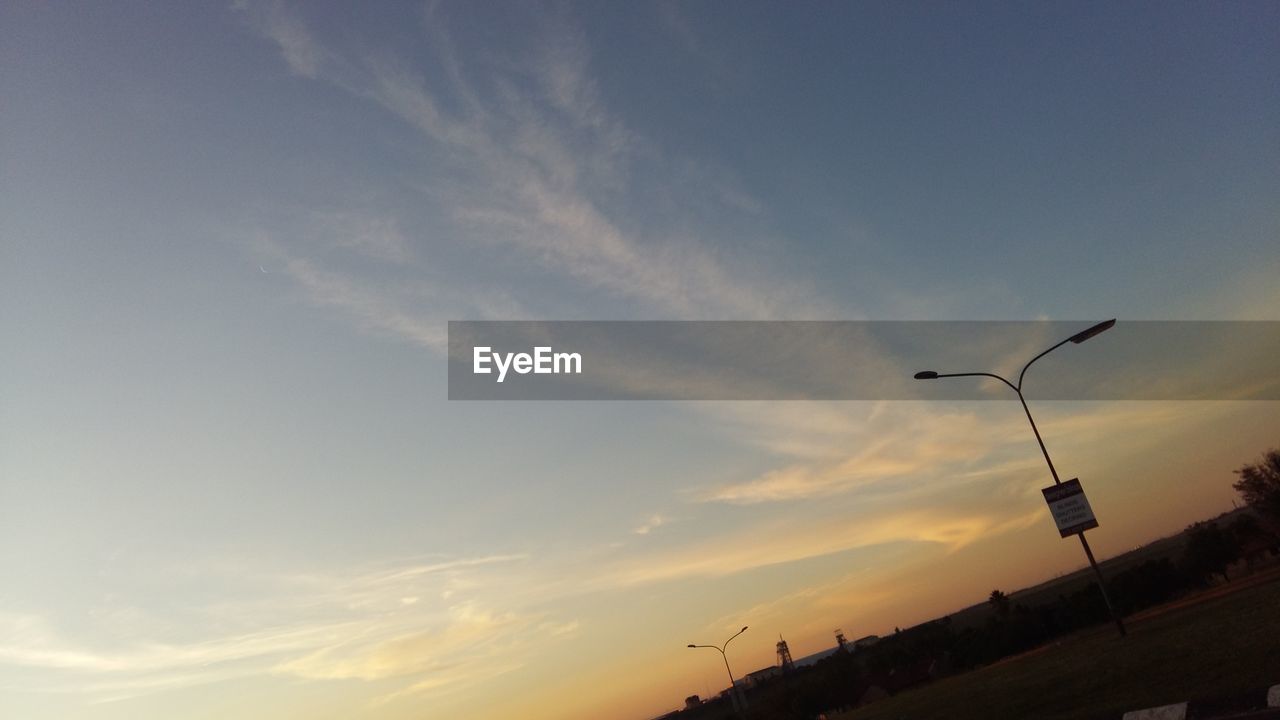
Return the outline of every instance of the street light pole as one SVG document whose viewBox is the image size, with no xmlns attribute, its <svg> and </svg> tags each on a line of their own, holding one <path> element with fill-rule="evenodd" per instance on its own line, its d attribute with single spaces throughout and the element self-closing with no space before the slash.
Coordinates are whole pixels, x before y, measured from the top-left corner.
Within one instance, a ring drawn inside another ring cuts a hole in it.
<svg viewBox="0 0 1280 720">
<path fill-rule="evenodd" d="M 1061 481 L 1028 407 L 1022 392 L 1023 381 L 1028 368 L 1037 360 L 1068 342 L 1078 345 L 1115 325 L 1115 318 L 1095 325 L 1056 344 L 1032 358 L 1021 370 L 1016 385 L 1008 380 L 996 374 L 982 372 L 942 374 L 932 371 L 923 371 L 915 374 L 915 379 L 926 380 L 949 377 L 985 376 L 999 380 L 1012 389 L 1017 394 L 1053 478 L 1055 484 L 1060 485 Z M 1107 591 L 1105 581 L 1083 531 L 1076 534 L 1094 572 L 1106 606 L 1121 637 L 1125 636 L 1127 632 L 1121 617 L 1115 610 Z"/>
<path fill-rule="evenodd" d="M 688 644 L 687 648 L 708 648 L 717 650 L 722 656 L 730 681 L 730 685 L 729 690 L 731 701 L 736 712 L 741 715 L 742 711 L 739 707 L 736 684 L 729 664 L 727 658 L 726 650 L 729 642 L 747 630 L 747 626 L 742 626 L 744 627 L 724 642 L 722 646 Z"/>
</svg>

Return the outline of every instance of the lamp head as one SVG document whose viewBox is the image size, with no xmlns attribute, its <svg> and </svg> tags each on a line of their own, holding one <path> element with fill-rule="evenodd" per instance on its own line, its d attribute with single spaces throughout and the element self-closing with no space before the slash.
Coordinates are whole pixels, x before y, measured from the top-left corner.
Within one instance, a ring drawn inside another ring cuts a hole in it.
<svg viewBox="0 0 1280 720">
<path fill-rule="evenodd" d="M 696 645 L 692 644 L 687 645 L 688 648 L 696 648 Z"/>
<path fill-rule="evenodd" d="M 1109 329 L 1115 325 L 1116 321 L 1114 318 L 1097 324 L 1069 338 L 1070 342 L 1075 344 L 1079 344 Z"/>
<path fill-rule="evenodd" d="M 929 380 L 938 378 L 938 373 L 935 371 L 923 371 L 915 373 L 914 378 L 918 380 Z"/>
</svg>

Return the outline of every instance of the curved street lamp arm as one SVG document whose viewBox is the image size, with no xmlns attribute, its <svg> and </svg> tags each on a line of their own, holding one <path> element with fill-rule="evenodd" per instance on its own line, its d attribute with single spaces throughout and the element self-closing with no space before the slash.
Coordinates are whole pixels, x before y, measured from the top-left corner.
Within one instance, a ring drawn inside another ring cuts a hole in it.
<svg viewBox="0 0 1280 720">
<path fill-rule="evenodd" d="M 1026 371 L 1034 362 L 1061 346 L 1069 342 L 1080 344 L 1114 326 L 1116 322 L 1114 318 L 1096 324 L 1063 340 L 1039 354 L 1025 364 L 1019 376 L 1016 390 L 1020 391 Z"/>
<path fill-rule="evenodd" d="M 723 648 L 727 649 L 728 644 L 735 638 L 743 633 L 748 627 L 744 627 L 732 636 L 727 640 L 725 642 Z"/>
<path fill-rule="evenodd" d="M 1077 336 L 1073 336 L 1063 340 L 1037 355 L 1027 362 L 1022 369 L 1018 378 L 1018 383 L 1014 390 L 1020 391 L 1023 379 L 1028 368 L 1039 359 L 1061 346 L 1069 342 Z"/>
<path fill-rule="evenodd" d="M 978 372 L 976 373 L 961 373 L 937 374 L 937 378 L 952 377 L 958 377 L 981 376 L 993 378 L 999 380 L 1016 392 L 1019 392 L 1019 388 L 1006 379 L 993 373 Z"/>
</svg>

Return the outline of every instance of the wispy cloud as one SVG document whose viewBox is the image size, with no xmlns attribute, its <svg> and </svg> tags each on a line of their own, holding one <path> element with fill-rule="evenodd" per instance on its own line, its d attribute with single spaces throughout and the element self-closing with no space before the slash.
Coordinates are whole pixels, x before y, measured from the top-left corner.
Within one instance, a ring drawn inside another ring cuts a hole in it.
<svg viewBox="0 0 1280 720">
<path fill-rule="evenodd" d="M 744 422 L 750 438 L 761 438 L 762 429 L 773 428 L 773 433 L 765 432 L 762 441 L 774 449 L 796 449 L 802 460 L 749 479 L 693 492 L 698 501 L 743 504 L 808 499 L 842 494 L 875 483 L 902 478 L 927 479 L 943 477 L 984 458 L 994 450 L 1002 436 L 973 411 L 928 412 L 916 407 L 889 406 L 882 402 L 860 412 L 847 407 L 816 404 L 817 417 L 834 417 L 833 427 L 843 429 L 837 432 L 807 433 L 808 423 L 795 427 L 784 424 L 792 414 L 784 409 L 775 421 L 752 414 Z"/>
<path fill-rule="evenodd" d="M 637 556 L 622 563 L 608 576 L 608 581 L 622 587 L 700 577 L 721 577 L 759 568 L 811 559 L 840 552 L 898 542 L 927 543 L 939 546 L 952 553 L 979 539 L 1021 529 L 1045 520 L 1043 507 L 1025 505 L 996 510 L 972 508 L 931 508 L 881 513 L 874 517 L 849 518 L 803 518 L 747 528 L 676 548 Z"/>
<path fill-rule="evenodd" d="M 312 679 L 352 679 L 373 680 L 454 668 L 459 658 L 519 629 L 526 630 L 534 623 L 513 613 L 496 613 L 468 603 L 448 607 L 445 621 L 434 628 L 370 640 L 356 639 L 324 646 L 301 657 L 291 659 L 275 666 L 274 672 Z"/>
<path fill-rule="evenodd" d="M 56 628 L 54 619 L 38 614 L 0 613 L 0 665 L 60 671 L 68 682 L 49 691 L 78 693 L 97 703 L 161 690 L 268 672 L 304 679 L 402 680 L 394 696 L 444 691 L 492 674 L 525 654 L 532 643 L 572 637 L 577 622 L 522 608 L 515 599 L 482 594 L 485 570 L 524 562 L 524 555 L 497 555 L 411 563 L 344 574 L 274 574 L 257 578 L 241 573 L 235 581 L 253 587 L 245 602 L 225 601 L 204 608 L 198 627 L 211 628 L 201 635 L 188 628 L 181 638 L 171 637 L 172 625 L 159 618 L 137 624 L 141 635 L 122 643 L 71 641 Z M 441 600 L 441 590 L 461 579 L 464 597 Z M 246 628 L 241 632 L 219 632 L 213 628 Z"/>
<path fill-rule="evenodd" d="M 263 32 L 277 44 L 290 70 L 301 76 L 314 79 L 319 74 L 323 52 L 299 18 L 289 13 L 279 3 L 273 3 L 266 6 L 261 18 Z M 248 4 L 239 4 L 239 8 L 246 9 Z"/>
<path fill-rule="evenodd" d="M 303 239 L 286 230 L 271 237 L 297 264 L 292 274 L 318 304 L 343 309 L 368 329 L 399 334 L 416 343 L 438 350 L 438 334 L 430 329 L 444 320 L 509 309 L 522 316 L 540 305 L 561 302 L 542 293 L 543 281 L 572 279 L 577 292 L 613 299 L 615 307 L 682 318 L 713 317 L 745 318 L 800 317 L 825 313 L 825 307 L 806 287 L 771 276 L 767 269 L 727 263 L 713 247 L 695 238 L 683 224 L 639 223 L 625 211 L 625 199 L 644 182 L 634 165 L 673 167 L 664 177 L 686 177 L 687 192 L 676 194 L 693 218 L 702 204 L 714 203 L 717 213 L 760 214 L 762 205 L 731 180 L 707 185 L 705 173 L 687 171 L 687 159 L 671 159 L 610 112 L 591 73 L 591 50 L 583 33 L 566 17 L 543 18 L 531 29 L 544 39 L 526 54 L 514 49 L 504 62 L 482 64 L 460 56 L 449 37 L 447 12 L 435 6 L 427 12 L 424 34 L 446 72 L 433 85 L 393 53 L 343 50 L 310 31 L 304 18 L 276 4 L 247 12 L 251 22 L 278 47 L 287 65 L 299 75 L 335 86 L 380 108 L 416 131 L 425 155 L 436 159 L 413 181 L 422 185 L 424 200 L 442 212 L 439 242 L 448 242 L 452 253 L 430 253 L 431 239 L 405 237 L 394 213 L 367 213 L 356 207 L 329 212 L 325 230 L 339 245 L 378 258 L 412 266 L 424 257 L 470 255 L 481 265 L 513 252 L 529 264 L 517 284 L 507 286 L 514 298 L 496 306 L 486 299 L 486 283 L 456 283 L 447 266 L 431 276 L 432 296 L 407 300 L 362 271 L 316 255 L 313 232 Z"/>
<path fill-rule="evenodd" d="M 411 263 L 414 257 L 412 247 L 401 229 L 399 221 L 394 218 L 360 214 L 349 212 L 320 213 L 316 223 L 333 236 L 335 245 L 352 251 L 362 256 L 395 264 Z"/>
<path fill-rule="evenodd" d="M 671 519 L 661 514 L 653 514 L 633 530 L 633 534 L 646 535 L 658 528 L 671 522 Z"/>
<path fill-rule="evenodd" d="M 440 323 L 429 320 L 407 305 L 409 299 L 370 285 L 348 274 L 325 268 L 315 261 L 292 254 L 282 248 L 277 250 L 276 257 L 283 262 L 283 271 L 296 282 L 309 300 L 319 306 L 335 308 L 356 320 L 365 329 L 389 334 L 407 340 L 427 349 L 442 353 L 447 346 L 446 328 Z"/>
<path fill-rule="evenodd" d="M 300 649 L 332 637 L 344 627 L 343 623 L 304 627 L 272 627 L 253 632 L 182 644 L 149 642 L 127 650 L 101 651 L 75 645 L 62 639 L 42 616 L 34 615 L 7 615 L 0 618 L 3 623 L 5 642 L 0 648 L 0 660 L 13 665 L 104 673 L 147 673 L 195 667 L 254 658 Z"/>
<path fill-rule="evenodd" d="M 886 486 L 914 496 L 963 483 L 999 478 L 1042 477 L 1044 467 L 1028 425 L 1016 403 L 921 404 L 920 403 L 752 403 L 706 404 L 702 408 L 720 422 L 715 426 L 739 441 L 763 448 L 786 463 L 757 476 L 710 487 L 690 487 L 687 496 L 694 501 L 745 505 L 826 498 L 872 489 L 883 492 Z M 1056 448 L 1068 449 L 1115 432 L 1171 431 L 1190 422 L 1203 421 L 1206 413 L 1218 410 L 1173 403 L 1122 403 L 1070 404 L 1071 412 L 1063 413 L 1061 403 L 1037 408 L 1039 426 Z"/>
<path fill-rule="evenodd" d="M 799 588 L 775 598 L 727 613 L 708 622 L 705 627 L 709 630 L 726 630 L 731 633 L 744 618 L 750 618 L 754 626 L 768 626 L 782 621 L 796 631 L 804 629 L 797 618 L 811 617 L 824 624 L 823 631 L 831 629 L 825 625 L 829 614 L 820 611 L 832 602 L 837 603 L 840 609 L 847 612 L 885 602 L 895 594 L 878 581 L 875 587 L 869 584 L 870 574 L 864 571 L 857 571 L 815 584 Z"/>
</svg>

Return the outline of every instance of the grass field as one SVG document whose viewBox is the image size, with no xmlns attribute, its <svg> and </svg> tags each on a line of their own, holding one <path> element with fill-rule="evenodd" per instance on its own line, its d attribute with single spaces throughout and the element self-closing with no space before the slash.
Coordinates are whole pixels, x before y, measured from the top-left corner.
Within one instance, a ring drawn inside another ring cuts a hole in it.
<svg viewBox="0 0 1280 720">
<path fill-rule="evenodd" d="M 994 718 L 1035 718 L 1039 720 L 1092 720 L 1120 717 L 1125 711 L 1194 699 L 1217 697 L 1280 683 L 1280 573 L 1271 572 L 1261 577 L 1236 581 L 1238 589 L 1226 587 L 1205 594 L 1200 602 L 1185 602 L 1131 619 L 1128 637 L 1121 639 L 1110 624 L 1066 638 L 1027 654 L 916 688 L 838 716 L 842 720 L 921 720 L 940 717 L 950 720 L 990 720 Z"/>
</svg>

